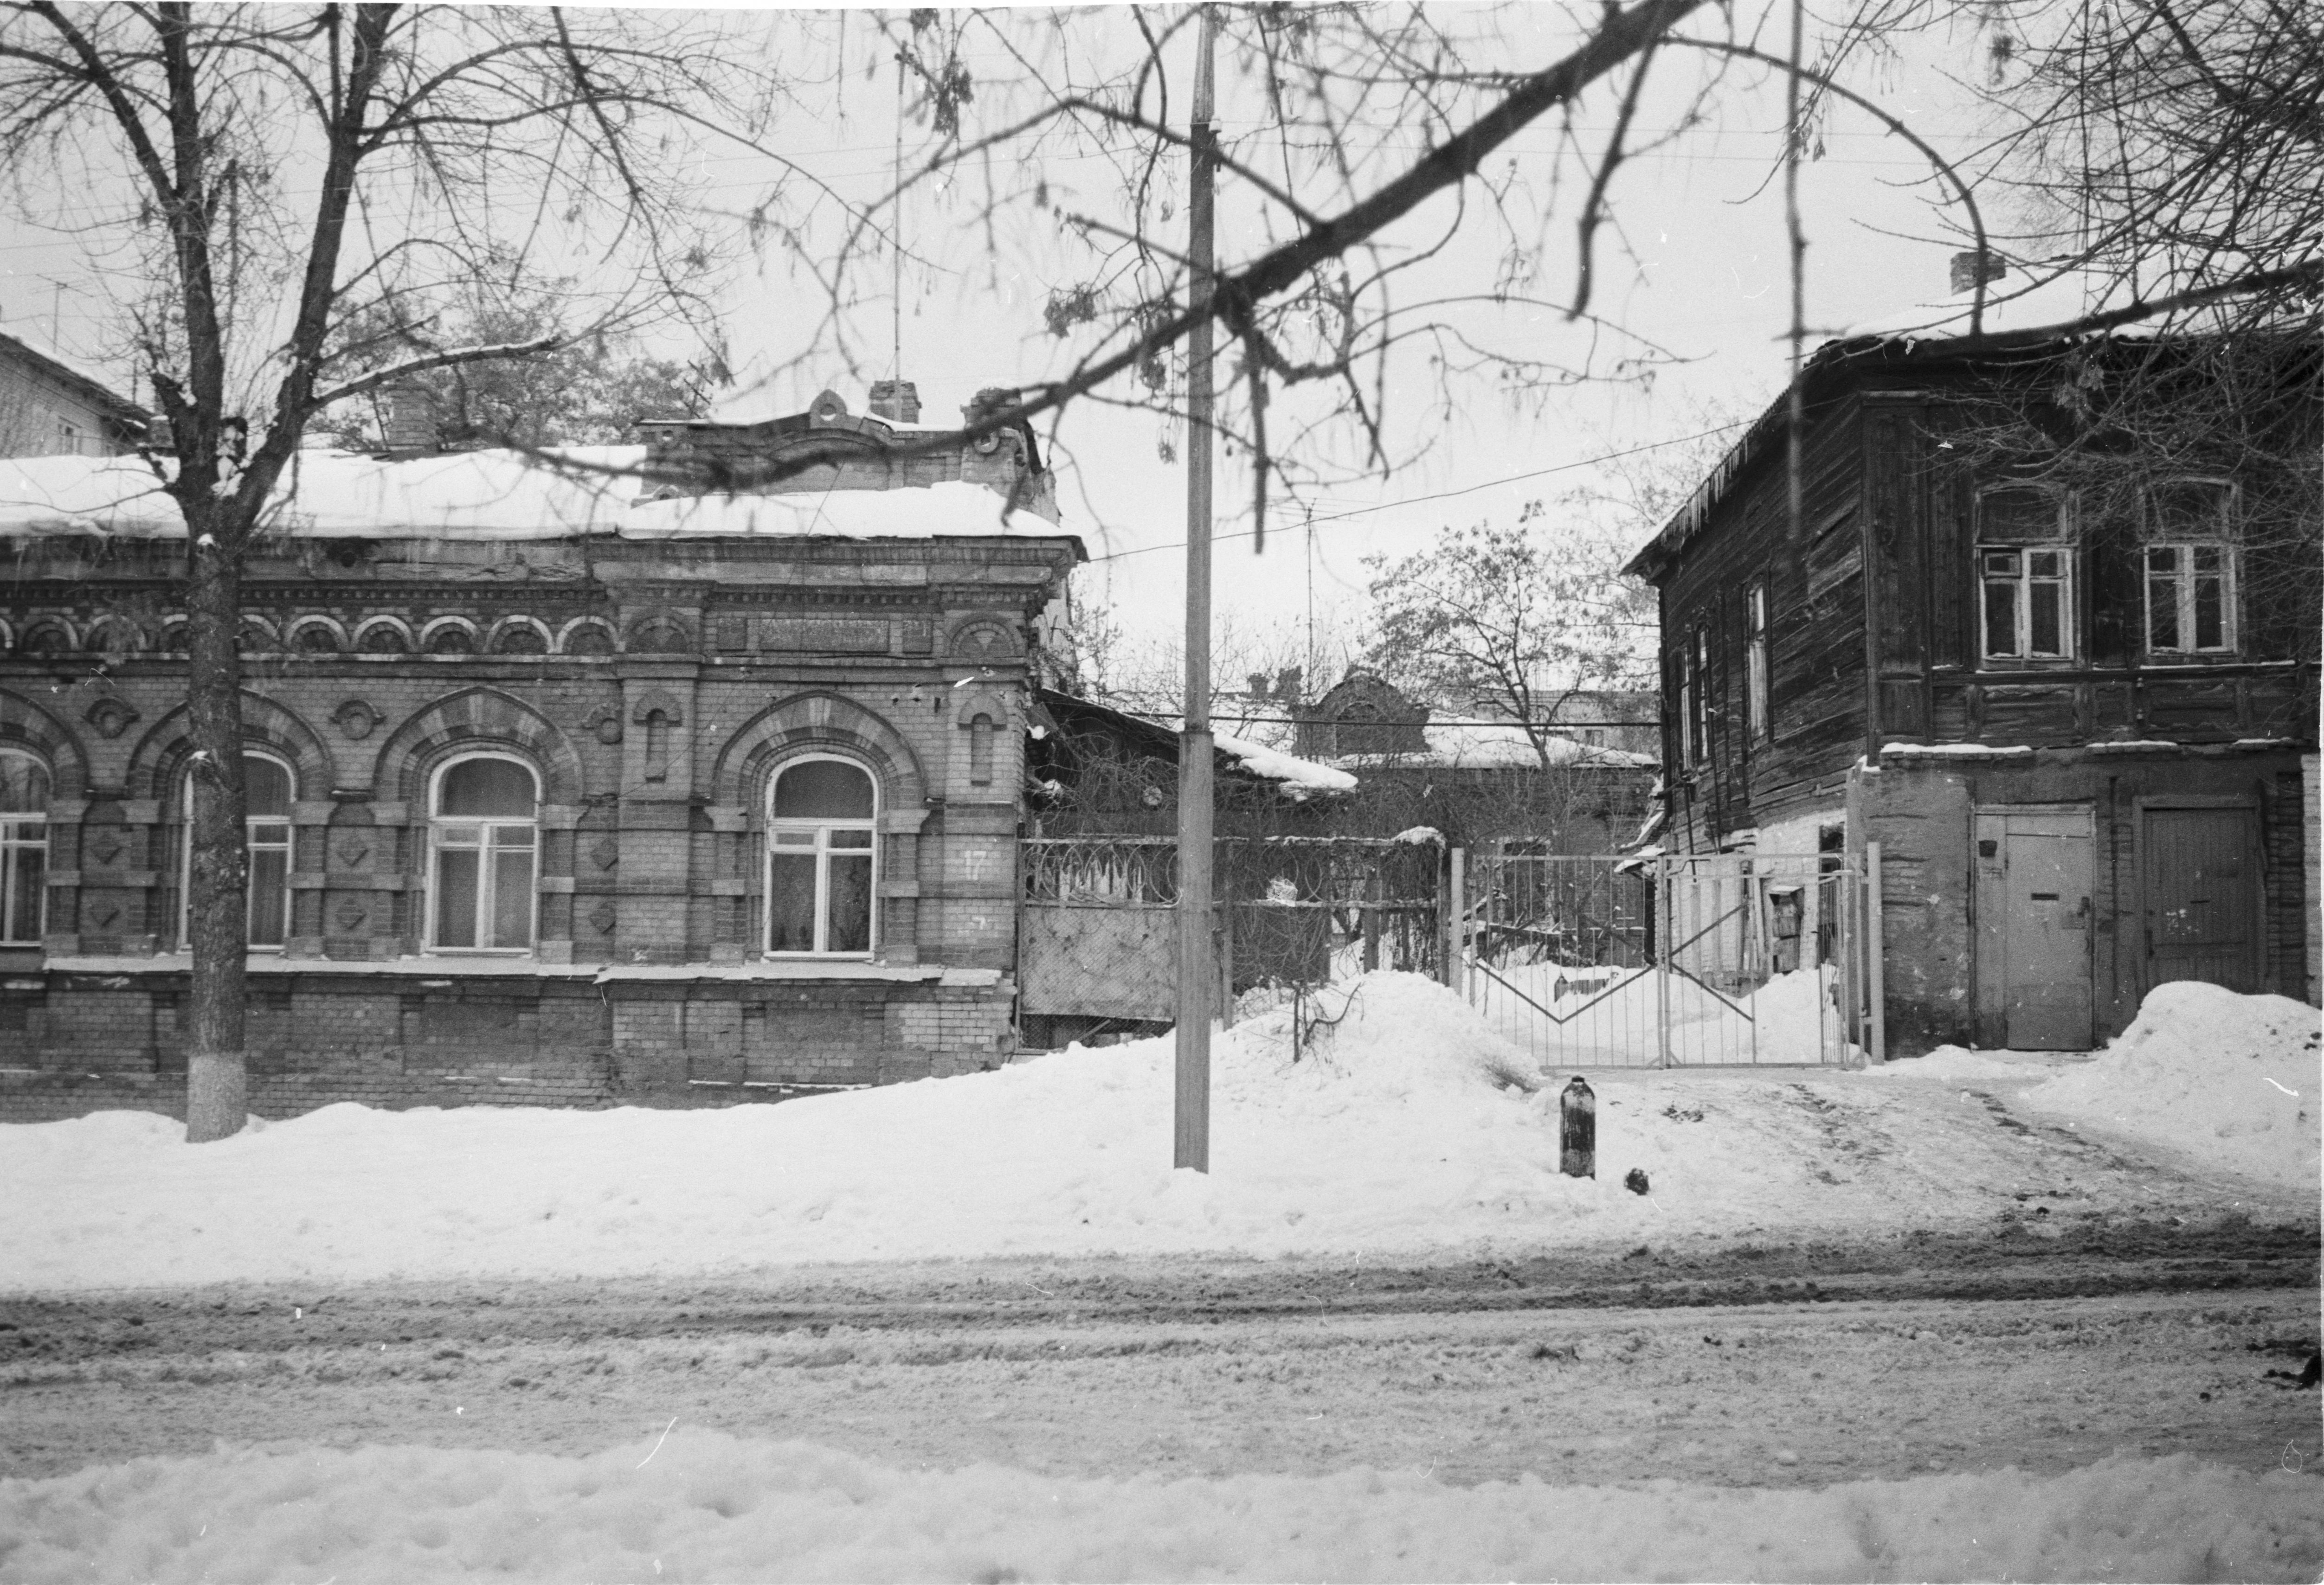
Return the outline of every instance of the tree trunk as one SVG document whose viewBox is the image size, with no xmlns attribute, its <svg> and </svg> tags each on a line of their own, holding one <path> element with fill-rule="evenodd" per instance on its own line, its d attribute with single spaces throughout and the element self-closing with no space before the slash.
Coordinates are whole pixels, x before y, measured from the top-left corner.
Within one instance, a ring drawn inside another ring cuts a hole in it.
<svg viewBox="0 0 2324 1585">
<path fill-rule="evenodd" d="M 245 971 L 247 933 L 246 831 L 239 694 L 240 557 L 207 532 L 208 513 L 189 514 L 188 623 L 192 812 L 187 831 L 190 857 L 187 916 L 192 954 L 187 1026 L 188 1080 L 187 1141 L 195 1144 L 228 1138 L 246 1123 Z"/>
</svg>

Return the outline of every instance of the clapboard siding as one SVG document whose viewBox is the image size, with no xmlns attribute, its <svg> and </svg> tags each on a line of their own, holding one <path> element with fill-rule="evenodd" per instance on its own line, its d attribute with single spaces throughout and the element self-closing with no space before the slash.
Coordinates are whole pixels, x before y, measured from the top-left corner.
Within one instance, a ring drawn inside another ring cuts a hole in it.
<svg viewBox="0 0 2324 1585">
<path fill-rule="evenodd" d="M 1858 406 L 1851 400 L 1812 411 L 1802 456 L 1803 510 L 1795 528 L 1789 507 L 1789 472 L 1784 447 L 1772 446 L 1735 484 L 1731 508 L 1693 546 L 1663 589 L 1666 696 L 1674 712 L 1666 748 L 1673 815 L 1692 838 L 1713 846 L 1728 834 L 1777 820 L 1809 797 L 1838 752 L 1843 766 L 1862 750 L 1866 696 L 1863 558 L 1858 494 L 1862 440 Z M 1699 627 L 1708 639 L 1706 741 L 1694 764 L 1683 764 L 1676 717 L 1684 645 Z M 1751 735 L 1748 696 L 1748 592 L 1763 580 L 1768 594 L 1771 731 L 1756 742 Z"/>
</svg>

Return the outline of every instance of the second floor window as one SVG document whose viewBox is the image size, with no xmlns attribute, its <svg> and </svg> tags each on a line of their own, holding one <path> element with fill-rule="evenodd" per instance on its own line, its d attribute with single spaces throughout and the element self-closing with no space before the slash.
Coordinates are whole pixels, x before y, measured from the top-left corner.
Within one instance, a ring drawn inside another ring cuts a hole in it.
<svg viewBox="0 0 2324 1585">
<path fill-rule="evenodd" d="M 837 759 L 818 758 L 796 761 L 781 769 L 775 782 L 769 830 L 768 952 L 783 954 L 867 954 L 872 950 L 875 857 L 876 794 L 872 777 L 859 765 Z"/>
<path fill-rule="evenodd" d="M 2147 650 L 2155 654 L 2226 652 L 2234 649 L 2232 564 L 2229 548 L 2217 543 L 2149 545 L 2144 548 Z"/>
<path fill-rule="evenodd" d="M 1747 667 L 1748 723 L 1751 737 L 1756 741 L 1768 737 L 1771 731 L 1771 691 L 1767 589 L 1765 582 L 1752 585 L 1747 593 L 1748 638 Z"/>
<path fill-rule="evenodd" d="M 533 944 L 539 791 L 532 769 L 519 761 L 501 757 L 475 757 L 455 761 L 438 774 L 431 811 L 430 833 L 433 850 L 431 947 L 454 951 L 525 950 Z"/>
<path fill-rule="evenodd" d="M 290 912 L 289 880 L 292 846 L 290 804 L 295 794 L 292 773 L 287 766 L 268 757 L 250 753 L 244 757 L 247 856 L 247 943 L 254 948 L 279 949 L 285 945 Z M 188 828 L 180 864 L 180 943 L 189 943 L 194 784 L 190 775 L 185 784 L 184 810 Z"/>
<path fill-rule="evenodd" d="M 51 794 L 49 772 L 45 765 L 24 753 L 0 749 L 0 945 L 35 945 L 41 942 L 46 886 L 46 814 Z"/>
<path fill-rule="evenodd" d="M 2184 479 L 2154 487 L 2146 493 L 2146 542 L 2143 548 L 2146 650 L 2165 656 L 2229 652 L 2235 649 L 2235 560 L 2228 529 L 2233 491 L 2224 484 Z"/>
<path fill-rule="evenodd" d="M 1983 654 L 1988 659 L 2062 659 L 2071 656 L 2071 552 L 2063 547 L 1985 547 L 1979 552 L 1982 591 Z"/>
</svg>

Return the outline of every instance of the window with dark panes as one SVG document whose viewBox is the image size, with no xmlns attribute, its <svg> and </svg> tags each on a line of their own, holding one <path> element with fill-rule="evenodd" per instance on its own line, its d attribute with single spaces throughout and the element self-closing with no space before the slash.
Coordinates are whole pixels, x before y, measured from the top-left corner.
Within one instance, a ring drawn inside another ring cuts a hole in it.
<svg viewBox="0 0 2324 1585">
<path fill-rule="evenodd" d="M 247 871 L 247 944 L 254 948 L 279 949 L 286 944 L 290 910 L 289 879 L 292 850 L 290 805 L 295 795 L 295 779 L 289 767 L 265 755 L 247 754 L 244 758 Z M 189 918 L 194 782 L 190 774 L 185 783 L 183 804 L 185 839 L 180 855 L 179 936 L 181 945 L 190 942 Z"/>
<path fill-rule="evenodd" d="M 876 835 L 876 788 L 864 768 L 845 760 L 820 757 L 794 761 L 782 769 L 774 781 L 768 833 L 767 951 L 771 954 L 865 955 L 872 950 Z"/>
<path fill-rule="evenodd" d="M 520 951 L 530 948 L 533 939 L 539 795 L 537 780 L 530 766 L 504 757 L 477 757 L 456 760 L 441 770 L 436 780 L 430 822 L 433 852 L 430 946 L 448 951 Z"/>
<path fill-rule="evenodd" d="M 46 884 L 46 817 L 51 797 L 50 773 L 45 764 L 25 753 L 0 748 L 0 944 L 39 945 L 43 924 Z"/>
<path fill-rule="evenodd" d="M 2028 488 L 2002 488 L 1985 492 L 1978 497 L 1978 559 L 1980 591 L 1981 654 L 1988 660 L 2064 659 L 2074 654 L 2073 551 L 2068 538 L 2070 502 L 2055 493 Z"/>
<path fill-rule="evenodd" d="M 2235 558 L 2228 530 L 2231 493 L 2227 485 L 2209 481 L 2180 481 L 2148 491 L 2144 555 L 2146 649 L 2157 655 L 2229 652 L 2236 648 Z"/>
</svg>

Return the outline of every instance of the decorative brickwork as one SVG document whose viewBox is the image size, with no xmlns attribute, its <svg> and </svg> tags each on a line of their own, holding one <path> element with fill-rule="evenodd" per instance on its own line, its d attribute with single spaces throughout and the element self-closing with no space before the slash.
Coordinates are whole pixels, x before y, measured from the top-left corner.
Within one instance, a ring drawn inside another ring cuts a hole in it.
<svg viewBox="0 0 2324 1585">
<path fill-rule="evenodd" d="M 246 571 L 245 742 L 290 773 L 289 812 L 270 826 L 281 946 L 252 959 L 248 1045 L 253 1109 L 279 1117 L 327 1103 L 714 1106 L 972 1070 L 1004 1059 L 1013 1039 L 1017 800 L 1034 621 L 1080 551 L 1076 540 L 1023 511 L 1001 530 L 982 536 L 443 539 L 419 528 L 375 539 L 271 542 Z M 63 531 L 20 542 L 0 611 L 0 746 L 32 755 L 49 772 L 41 940 L 0 945 L 0 1119 L 29 1120 L 124 1106 L 173 1112 L 183 1106 L 181 901 L 188 761 L 182 627 L 169 616 L 184 549 L 168 539 L 94 544 Z M 861 872 L 818 859 L 780 871 L 780 908 L 872 910 L 869 949 L 771 956 L 768 800 L 774 774 L 810 752 L 860 764 L 877 788 L 868 903 Z M 450 768 L 481 756 L 510 761 L 534 790 L 500 850 L 439 803 Z M 493 912 L 442 853 L 497 852 Z M 973 754 L 956 704 L 971 692 L 1000 740 Z"/>
</svg>

